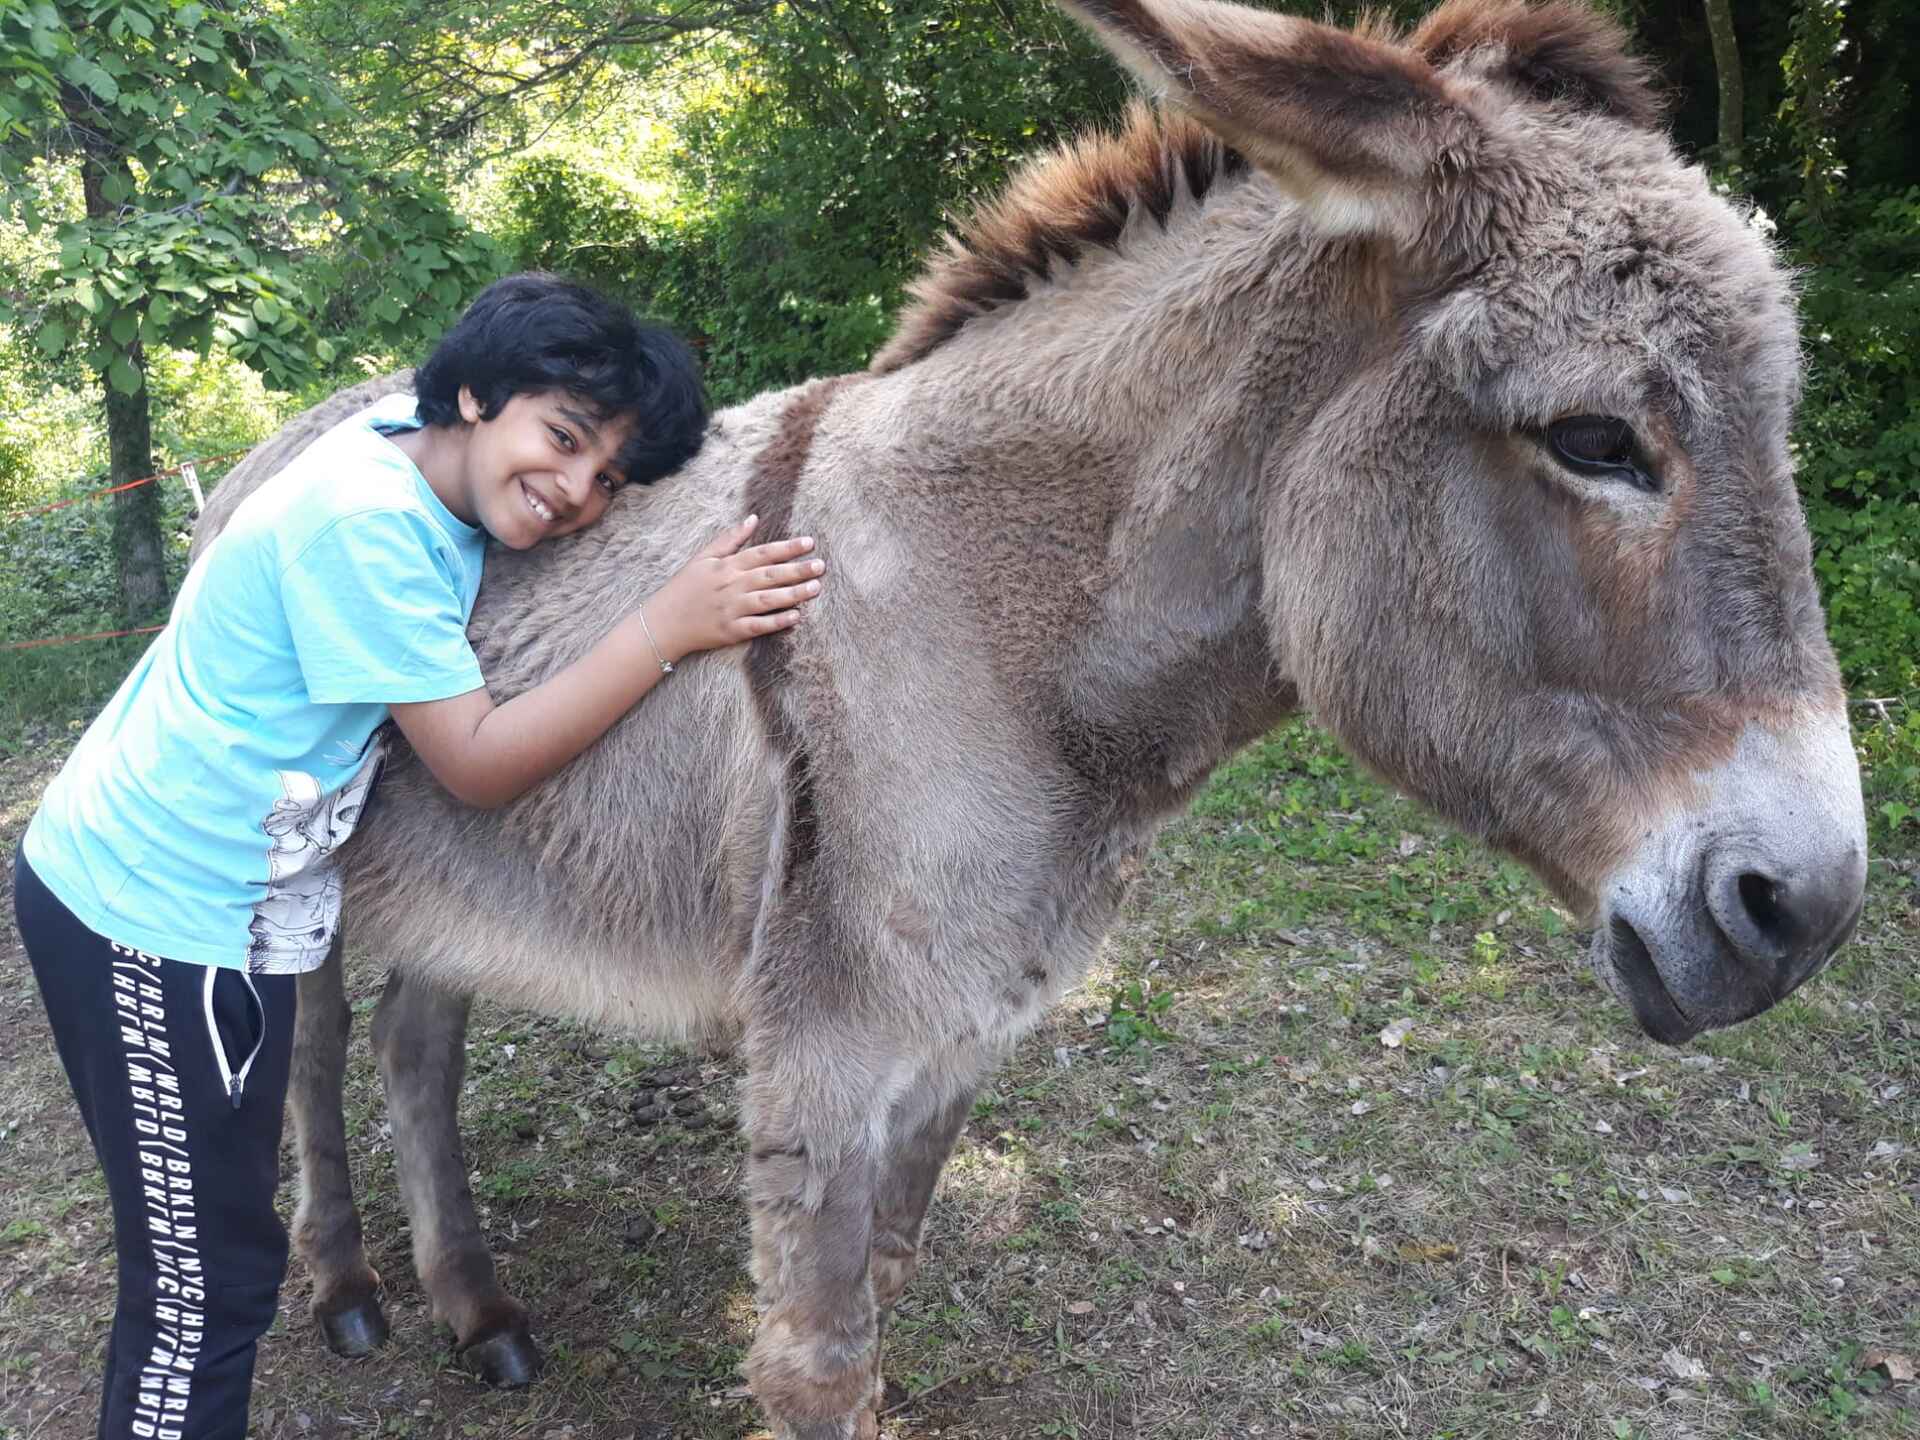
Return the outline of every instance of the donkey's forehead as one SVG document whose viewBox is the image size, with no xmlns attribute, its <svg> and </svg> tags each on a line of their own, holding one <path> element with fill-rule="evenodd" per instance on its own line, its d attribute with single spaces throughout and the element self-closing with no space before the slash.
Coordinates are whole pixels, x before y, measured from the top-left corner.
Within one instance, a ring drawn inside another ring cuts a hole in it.
<svg viewBox="0 0 1920 1440">
<path fill-rule="evenodd" d="M 1623 400 L 1661 395 L 1684 410 L 1722 410 L 1732 386 L 1772 410 L 1790 407 L 1797 369 L 1791 288 L 1766 239 L 1743 211 L 1713 192 L 1701 170 L 1681 164 L 1663 139 L 1598 119 L 1537 126 L 1524 137 L 1523 166 L 1492 175 L 1486 259 L 1436 304 L 1421 326 L 1429 346 L 1449 361 L 1461 386 L 1478 386 L 1499 375 L 1512 387 L 1532 376 L 1559 388 L 1599 390 Z"/>
</svg>

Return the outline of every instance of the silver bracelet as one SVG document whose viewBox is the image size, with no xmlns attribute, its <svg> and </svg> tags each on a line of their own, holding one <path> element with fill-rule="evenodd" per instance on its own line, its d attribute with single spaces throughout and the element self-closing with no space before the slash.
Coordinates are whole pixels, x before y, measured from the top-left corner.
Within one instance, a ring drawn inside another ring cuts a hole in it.
<svg viewBox="0 0 1920 1440">
<path fill-rule="evenodd" d="M 675 666 L 664 657 L 648 623 L 643 604 L 637 611 L 644 632 L 655 655 L 663 674 L 673 674 Z"/>
</svg>

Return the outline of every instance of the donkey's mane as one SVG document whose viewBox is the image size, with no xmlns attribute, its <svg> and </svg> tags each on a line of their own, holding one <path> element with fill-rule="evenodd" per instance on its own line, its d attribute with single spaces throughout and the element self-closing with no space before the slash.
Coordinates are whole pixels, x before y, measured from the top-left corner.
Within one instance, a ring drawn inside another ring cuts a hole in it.
<svg viewBox="0 0 1920 1440">
<path fill-rule="evenodd" d="M 1022 167 L 1002 194 L 959 223 L 913 285 L 892 337 L 870 364 L 875 374 L 897 370 L 927 355 L 958 332 L 969 319 L 1026 296 L 1031 280 L 1045 277 L 1056 259 L 1072 265 L 1089 246 L 1116 247 L 1130 217 L 1142 207 L 1163 227 L 1184 186 L 1198 203 L 1218 181 L 1245 173 L 1248 160 L 1187 113 L 1134 101 L 1117 132 L 1087 134 Z M 1630 55 L 1623 26 L 1579 0 L 1448 0 L 1406 37 L 1377 16 L 1363 16 L 1353 37 L 1370 44 L 1400 45 L 1438 69 L 1477 51 L 1488 56 L 1492 75 L 1539 104 L 1604 114 L 1641 129 L 1657 129 L 1663 108 L 1646 63 Z"/>
<path fill-rule="evenodd" d="M 1200 202 L 1217 181 L 1245 172 L 1247 161 L 1196 120 L 1179 111 L 1156 109 L 1135 100 L 1117 131 L 1088 133 L 1023 167 L 1000 196 L 985 204 L 947 236 L 946 245 L 911 286 L 892 339 L 870 363 L 873 373 L 887 373 L 919 360 L 956 333 L 966 321 L 997 306 L 1026 297 L 1030 280 L 1045 277 L 1056 260 L 1074 264 L 1090 246 L 1115 247 L 1134 211 L 1144 209 L 1163 227 L 1183 188 Z"/>
</svg>

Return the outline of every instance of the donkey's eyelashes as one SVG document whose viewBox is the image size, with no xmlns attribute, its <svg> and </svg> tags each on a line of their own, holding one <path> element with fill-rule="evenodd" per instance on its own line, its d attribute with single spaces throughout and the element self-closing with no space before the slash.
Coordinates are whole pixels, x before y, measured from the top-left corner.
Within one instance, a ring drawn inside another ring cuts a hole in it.
<svg viewBox="0 0 1920 1440">
<path fill-rule="evenodd" d="M 1630 468 L 1633 462 L 1633 435 L 1630 427 L 1618 418 L 1581 415 L 1557 420 L 1548 427 L 1549 442 L 1557 455 L 1570 466 L 1585 471 Z"/>
<path fill-rule="evenodd" d="M 1615 417 L 1576 415 L 1551 422 L 1546 428 L 1544 437 L 1548 449 L 1561 464 L 1578 474 L 1622 479 L 1646 491 L 1657 491 L 1662 487 L 1647 462 L 1630 423 Z"/>
</svg>

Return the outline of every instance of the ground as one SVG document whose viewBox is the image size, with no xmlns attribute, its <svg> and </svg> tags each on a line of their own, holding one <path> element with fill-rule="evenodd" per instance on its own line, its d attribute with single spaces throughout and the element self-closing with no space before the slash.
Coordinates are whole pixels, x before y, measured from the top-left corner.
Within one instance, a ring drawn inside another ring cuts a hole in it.
<svg viewBox="0 0 1920 1440">
<path fill-rule="evenodd" d="M 930 1254 L 890 1337 L 888 1440 L 940 1437 L 1598 1437 L 1920 1436 L 1920 924 L 1914 857 L 1876 858 L 1860 934 L 1835 968 L 1764 1018 L 1673 1051 L 1651 1044 L 1585 972 L 1581 937 L 1532 880 L 1357 776 L 1313 730 L 1289 726 L 1238 759 L 1162 839 L 1100 969 L 1020 1049 L 982 1097 L 930 1212 Z M 377 1080 L 358 1032 L 346 1096 L 358 1188 L 395 1335 L 373 1360 L 337 1361 L 306 1319 L 307 1282 L 297 1260 L 259 1362 L 253 1433 L 292 1440 L 398 1435 L 421 1440 L 717 1440 L 758 1430 L 737 1370 L 752 1334 L 733 1065 L 484 1004 L 475 1010 L 462 1119 L 476 1193 L 507 1284 L 531 1306 L 550 1367 L 531 1390 L 493 1394 L 459 1370 L 414 1281 Z M 93 1388 L 113 1294 L 105 1197 L 9 924 L 0 946 L 0 1438 L 76 1440 L 93 1432 Z M 9 852 L 66 742 L 0 761 L 0 834 Z M 363 1019 L 382 977 L 365 958 L 348 975 Z"/>
</svg>

